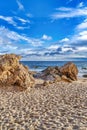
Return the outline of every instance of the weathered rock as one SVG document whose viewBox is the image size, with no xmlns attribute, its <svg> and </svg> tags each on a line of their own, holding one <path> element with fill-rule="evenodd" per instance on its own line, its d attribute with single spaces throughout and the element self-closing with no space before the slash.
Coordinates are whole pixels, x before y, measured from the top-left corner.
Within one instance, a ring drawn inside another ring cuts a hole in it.
<svg viewBox="0 0 87 130">
<path fill-rule="evenodd" d="M 68 63 L 63 66 L 59 68 L 58 66 L 54 67 L 49 67 L 46 69 L 41 72 L 43 73 L 38 74 L 38 77 L 48 81 L 57 82 L 63 81 L 67 82 L 71 82 L 77 80 L 78 69 L 77 68 L 75 64 L 71 62 Z"/>
<path fill-rule="evenodd" d="M 77 66 L 73 63 L 72 62 L 68 62 L 68 63 L 61 67 L 60 70 L 61 74 L 66 76 L 68 78 L 74 81 L 77 80 L 77 76 L 78 72 Z"/>
<path fill-rule="evenodd" d="M 55 75 L 54 78 L 55 78 L 54 81 L 57 82 L 61 81 L 62 80 L 60 75 Z"/>
<path fill-rule="evenodd" d="M 34 79 L 30 73 L 29 72 L 27 67 L 19 63 L 19 61 L 21 57 L 17 55 L 13 54 L 6 54 L 1 56 L 0 57 L 0 85 L 6 85 L 4 86 L 14 85 L 19 86 L 25 89 L 33 85 L 34 83 Z"/>
<path fill-rule="evenodd" d="M 63 74 L 61 78 L 62 80 L 63 81 L 68 82 L 72 82 L 72 80 L 68 78 L 64 75 Z"/>
<path fill-rule="evenodd" d="M 52 67 L 49 66 L 48 68 L 42 71 L 43 73 L 44 71 L 45 75 L 46 75 L 53 74 L 51 75 L 55 74 L 59 75 L 60 74 L 60 70 L 58 66 Z"/>
<path fill-rule="evenodd" d="M 41 78 L 45 80 L 54 81 L 55 79 L 59 79 L 60 81 L 60 76 L 61 74 L 59 69 L 56 65 L 56 67 L 48 67 L 47 69 L 43 70 L 41 74 L 40 75 Z"/>
</svg>

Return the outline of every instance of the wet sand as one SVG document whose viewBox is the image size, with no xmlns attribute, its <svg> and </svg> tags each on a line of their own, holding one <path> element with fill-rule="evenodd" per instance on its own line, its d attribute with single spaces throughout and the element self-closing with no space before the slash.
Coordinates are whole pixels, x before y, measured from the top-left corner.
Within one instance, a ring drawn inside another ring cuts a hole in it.
<svg viewBox="0 0 87 130">
<path fill-rule="evenodd" d="M 79 79 L 79 80 L 72 83 L 68 83 L 62 82 L 50 84 L 47 86 L 43 86 L 39 83 L 42 83 L 42 80 L 41 82 L 37 81 L 38 85 L 35 86 L 28 90 L 24 91 L 14 91 L 14 92 L 1 89 L 0 90 L 0 130 L 87 130 L 87 79 Z"/>
</svg>

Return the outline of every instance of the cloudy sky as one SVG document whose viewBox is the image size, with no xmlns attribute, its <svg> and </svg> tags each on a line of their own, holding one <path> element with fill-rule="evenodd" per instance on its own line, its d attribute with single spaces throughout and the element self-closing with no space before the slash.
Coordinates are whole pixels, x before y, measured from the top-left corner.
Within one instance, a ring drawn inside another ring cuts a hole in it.
<svg viewBox="0 0 87 130">
<path fill-rule="evenodd" d="M 87 60 L 87 0 L 0 0 L 0 54 L 10 53 L 14 53 L 19 54 L 23 57 L 22 60 L 74 60 Z"/>
</svg>

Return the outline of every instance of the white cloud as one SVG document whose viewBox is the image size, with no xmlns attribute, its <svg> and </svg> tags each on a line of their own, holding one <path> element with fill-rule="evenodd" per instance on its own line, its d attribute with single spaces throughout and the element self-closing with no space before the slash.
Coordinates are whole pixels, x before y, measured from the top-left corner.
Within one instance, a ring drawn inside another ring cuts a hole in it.
<svg viewBox="0 0 87 130">
<path fill-rule="evenodd" d="M 38 49 L 38 46 L 42 46 L 45 41 L 41 38 L 34 38 L 28 37 L 24 35 L 21 35 L 16 32 L 10 30 L 4 27 L 0 27 L 0 54 L 2 54 L 8 51 L 7 53 L 15 53 L 20 54 L 24 56 L 23 60 L 66 60 L 78 58 L 86 58 L 87 50 L 87 44 L 82 43 L 85 41 L 87 41 L 87 31 L 85 30 L 78 32 L 72 36 L 68 38 L 67 37 L 58 41 L 56 44 L 53 43 L 48 47 L 44 49 Z M 23 44 L 27 43 L 27 47 L 24 47 L 23 49 Z M 22 42 L 22 46 L 21 44 Z M 35 49 L 34 47 L 35 45 Z"/>
<path fill-rule="evenodd" d="M 10 30 L 4 27 L 0 27 L 0 39 L 1 39 L 0 43 L 3 44 L 16 43 L 20 43 L 20 41 L 24 42 L 23 41 L 27 43 L 28 44 L 32 45 L 33 46 L 40 46 L 45 42 L 39 38 L 38 39 L 29 37 L 22 35 L 21 35 L 16 32 Z M 1 43 L 1 41 L 2 41 L 2 42 Z"/>
<path fill-rule="evenodd" d="M 58 60 L 62 60 L 66 61 L 69 60 L 73 60 L 77 59 L 75 60 L 79 59 L 78 60 L 82 58 L 87 58 L 86 56 L 87 52 L 87 45 L 83 44 L 83 41 L 87 41 L 87 31 L 83 31 L 81 32 L 80 32 L 72 36 L 70 37 L 72 38 L 67 39 L 69 38 L 65 38 L 59 41 L 58 40 L 58 43 L 54 44 L 52 42 L 51 46 L 48 47 L 42 50 L 38 50 L 36 51 L 37 50 L 33 51 L 35 50 L 26 51 L 28 55 L 29 54 L 26 58 L 28 60 L 52 60 L 50 61 L 54 60 L 54 61 Z M 60 44 L 63 42 L 59 42 L 62 41 L 64 42 L 62 43 L 66 43 L 64 44 Z"/>
<path fill-rule="evenodd" d="M 79 47 L 77 48 L 78 52 L 81 51 L 79 52 L 85 51 L 83 52 L 87 52 L 87 47 L 83 46 L 84 47 Z"/>
<path fill-rule="evenodd" d="M 80 8 L 84 6 L 84 3 L 82 2 L 80 2 L 77 7 Z"/>
<path fill-rule="evenodd" d="M 75 54 L 71 54 L 67 55 L 69 54 L 64 55 L 60 54 L 55 54 L 54 56 L 52 55 L 45 55 L 47 56 L 41 55 L 40 56 L 34 55 L 30 55 L 26 56 L 26 54 L 24 58 L 21 59 L 23 60 L 27 61 L 25 60 L 34 61 L 64 61 L 75 60 L 75 58 L 77 62 L 77 57 L 79 61 L 79 58 L 86 58 L 86 56 L 85 55 Z"/>
<path fill-rule="evenodd" d="M 86 41 L 87 39 L 87 31 L 82 31 L 82 33 L 81 31 L 77 37 L 78 40 L 81 40 Z"/>
<path fill-rule="evenodd" d="M 21 18 L 16 16 L 15 17 L 11 17 L 7 16 L 8 17 L 0 15 L 0 19 L 3 20 L 12 25 L 16 28 L 21 30 L 28 29 L 31 27 L 29 26 L 18 26 L 16 21 L 15 23 L 15 19 L 20 21 L 20 24 L 25 25 L 30 23 L 30 20 Z"/>
<path fill-rule="evenodd" d="M 66 12 L 68 11 L 72 11 L 72 8 L 60 7 L 58 8 L 56 8 L 56 10 Z"/>
<path fill-rule="evenodd" d="M 14 17 L 18 20 L 23 24 L 30 23 L 30 20 L 27 20 L 20 17 Z"/>
<path fill-rule="evenodd" d="M 65 42 L 69 42 L 69 39 L 67 38 L 65 38 L 59 41 L 60 43 Z"/>
<path fill-rule="evenodd" d="M 5 45 L 10 45 L 14 42 L 19 40 L 20 39 L 20 35 L 19 35 L 15 32 L 11 31 L 8 29 L 2 26 L 0 28 L 0 37 L 1 41 L 0 44 Z"/>
<path fill-rule="evenodd" d="M 34 46 L 43 46 L 41 45 L 45 42 L 39 39 L 31 38 L 29 38 L 26 40 Z"/>
<path fill-rule="evenodd" d="M 54 50 L 58 49 L 59 45 L 52 45 L 48 47 L 48 49 L 53 50 Z"/>
<path fill-rule="evenodd" d="M 22 48 L 21 50 L 20 48 L 20 53 L 29 54 L 33 53 L 32 52 L 32 49 L 28 48 Z"/>
<path fill-rule="evenodd" d="M 70 37 L 68 38 L 70 39 L 66 38 L 62 39 L 55 44 L 57 45 L 51 45 L 49 48 L 49 52 L 53 52 L 50 54 L 53 54 L 55 58 L 55 55 L 59 55 L 57 56 L 63 55 L 63 58 L 65 55 L 65 59 L 67 56 L 67 59 L 70 58 L 71 55 L 71 59 L 74 58 L 86 58 L 87 52 L 87 31 L 85 30 L 78 32 Z M 62 43 L 64 44 L 61 44 Z"/>
<path fill-rule="evenodd" d="M 53 43 L 48 47 L 42 50 L 32 50 L 29 52 L 28 50 L 27 53 L 28 54 L 30 55 L 28 56 L 27 55 L 27 60 L 28 58 L 29 57 L 29 60 L 32 60 L 32 58 L 36 60 L 70 60 L 74 59 L 74 60 L 78 58 L 78 59 L 81 58 L 86 58 L 87 50 L 87 45 L 83 44 L 84 41 L 87 41 L 87 31 L 83 31 L 81 32 L 80 32 L 72 36 L 70 37 L 72 38 L 67 39 L 69 38 L 65 38 L 59 41 L 55 44 Z M 63 44 L 60 43 L 64 42 L 63 43 Z M 60 42 L 61 41 L 63 42 Z"/>
<path fill-rule="evenodd" d="M 21 26 L 16 26 L 17 29 L 22 30 L 26 29 L 30 29 L 30 26 L 25 27 Z"/>
<path fill-rule="evenodd" d="M 19 48 L 16 46 L 11 45 L 7 45 L 3 47 L 4 49 L 9 50 L 17 50 Z"/>
<path fill-rule="evenodd" d="M 48 36 L 44 34 L 42 37 L 43 40 L 51 40 L 53 38 L 50 36 Z"/>
<path fill-rule="evenodd" d="M 87 31 L 83 31 L 78 34 L 81 36 L 87 35 Z"/>
<path fill-rule="evenodd" d="M 58 12 L 52 14 L 51 17 L 51 18 L 56 20 L 57 19 L 70 18 L 76 17 L 87 16 L 87 7 L 77 8 L 72 8 L 60 7 L 62 8 L 57 8 Z"/>
<path fill-rule="evenodd" d="M 0 15 L 0 19 L 1 19 L 9 23 L 9 24 L 13 24 L 11 25 L 16 26 L 17 25 L 15 21 L 14 22 L 13 17 L 8 17 Z"/>
<path fill-rule="evenodd" d="M 87 20 L 86 18 L 83 22 L 78 25 L 77 25 L 76 29 L 87 29 Z"/>
<path fill-rule="evenodd" d="M 83 30 L 84 31 L 76 32 L 76 34 L 73 35 L 69 38 L 70 39 L 69 42 L 65 42 L 65 44 L 63 44 L 64 47 L 79 47 L 79 46 L 83 46 L 84 45 L 87 46 L 87 31 L 86 30 Z M 68 43 L 66 44 L 66 43 Z"/>
<path fill-rule="evenodd" d="M 73 48 L 71 47 L 62 47 L 62 51 L 63 53 L 69 51 L 73 51 Z"/>
<path fill-rule="evenodd" d="M 16 0 L 16 1 L 18 5 L 19 10 L 24 10 L 24 6 L 22 4 L 19 0 Z"/>
</svg>

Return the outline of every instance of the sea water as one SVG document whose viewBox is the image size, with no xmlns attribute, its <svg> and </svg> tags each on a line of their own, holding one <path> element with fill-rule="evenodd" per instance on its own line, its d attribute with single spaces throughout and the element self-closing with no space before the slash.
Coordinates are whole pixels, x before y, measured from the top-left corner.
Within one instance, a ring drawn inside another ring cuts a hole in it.
<svg viewBox="0 0 87 130">
<path fill-rule="evenodd" d="M 22 63 L 23 64 L 29 67 L 30 70 L 39 72 L 45 69 L 49 66 L 59 66 L 60 67 L 67 63 L 69 61 L 21 61 Z M 87 74 L 87 61 L 71 61 L 77 65 L 79 71 L 78 76 L 81 77 L 85 74 Z"/>
</svg>

